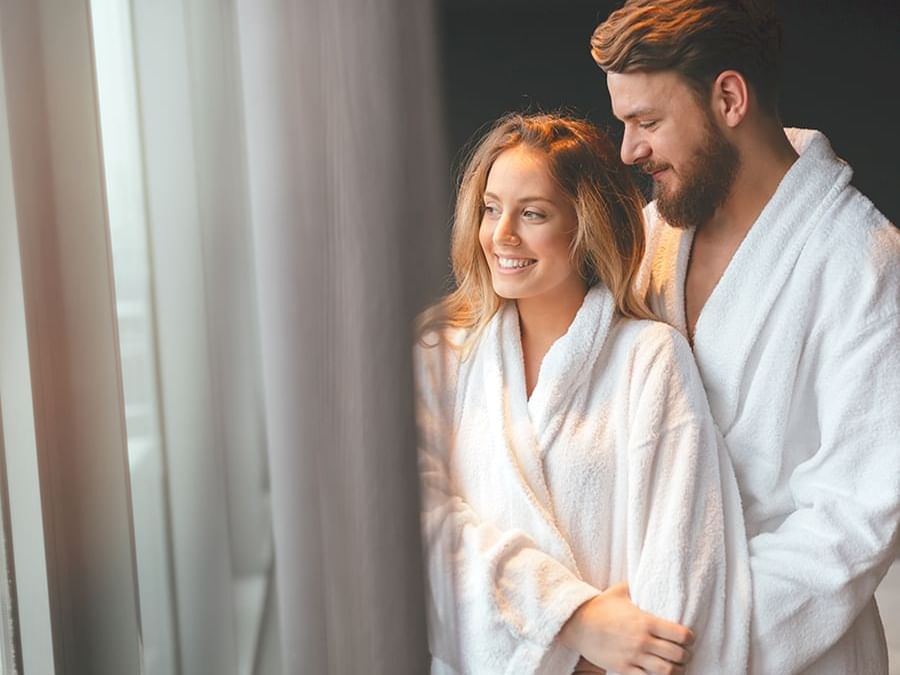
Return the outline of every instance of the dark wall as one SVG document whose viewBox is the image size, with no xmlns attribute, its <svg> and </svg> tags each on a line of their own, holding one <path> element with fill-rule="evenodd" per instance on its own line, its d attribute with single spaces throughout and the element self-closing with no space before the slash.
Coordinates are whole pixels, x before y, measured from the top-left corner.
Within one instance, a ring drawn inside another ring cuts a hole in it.
<svg viewBox="0 0 900 675">
<path fill-rule="evenodd" d="M 593 28 L 622 2 L 571 0 L 566 2 L 498 0 L 442 0 L 439 5 L 448 142 L 453 154 L 484 124 L 511 110 L 565 108 L 587 117 L 619 137 L 619 124 L 612 118 L 604 77 L 590 57 L 588 45 Z M 900 3 L 868 0 L 825 2 L 818 0 L 785 0 L 778 3 L 784 27 L 784 74 L 781 109 L 785 125 L 820 129 L 828 135 L 837 152 L 855 168 L 855 183 L 896 225 L 900 220 Z"/>
</svg>

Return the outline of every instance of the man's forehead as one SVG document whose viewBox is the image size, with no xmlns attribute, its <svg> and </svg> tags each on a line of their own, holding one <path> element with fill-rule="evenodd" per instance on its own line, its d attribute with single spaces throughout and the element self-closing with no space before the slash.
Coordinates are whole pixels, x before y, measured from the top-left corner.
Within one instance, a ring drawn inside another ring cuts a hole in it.
<svg viewBox="0 0 900 675">
<path fill-rule="evenodd" d="M 665 108 L 677 92 L 679 81 L 676 74 L 668 72 L 630 72 L 628 73 L 608 73 L 607 78 L 607 85 L 610 95 L 614 114 L 623 121 L 656 113 Z"/>
</svg>

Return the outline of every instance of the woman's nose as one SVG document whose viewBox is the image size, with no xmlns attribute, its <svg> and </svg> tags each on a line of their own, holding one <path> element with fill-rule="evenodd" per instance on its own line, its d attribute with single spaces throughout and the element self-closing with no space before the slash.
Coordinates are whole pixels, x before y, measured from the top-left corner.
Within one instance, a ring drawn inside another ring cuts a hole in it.
<svg viewBox="0 0 900 675">
<path fill-rule="evenodd" d="M 516 225 L 515 220 L 508 212 L 504 212 L 499 218 L 493 233 L 493 239 L 495 244 L 500 244 L 516 246 L 520 240 L 516 231 Z"/>
</svg>

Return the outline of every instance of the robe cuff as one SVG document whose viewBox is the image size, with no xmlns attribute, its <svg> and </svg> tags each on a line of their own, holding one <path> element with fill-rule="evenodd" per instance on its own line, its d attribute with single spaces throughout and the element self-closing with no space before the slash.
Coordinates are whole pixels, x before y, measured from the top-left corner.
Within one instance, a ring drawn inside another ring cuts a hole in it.
<svg viewBox="0 0 900 675">
<path fill-rule="evenodd" d="M 601 593 L 597 588 L 580 580 L 574 579 L 560 584 L 553 592 L 548 608 L 546 619 L 541 626 L 536 627 L 536 632 L 532 639 L 538 644 L 546 646 L 556 639 L 563 626 L 580 606 Z"/>
<path fill-rule="evenodd" d="M 557 638 L 563 626 L 580 606 L 601 593 L 597 588 L 577 579 L 573 579 L 558 585 L 552 592 L 543 621 L 536 628 L 528 641 L 521 643 L 506 673 L 532 673 L 536 672 L 559 673 L 572 673 L 581 655 L 562 644 Z"/>
</svg>

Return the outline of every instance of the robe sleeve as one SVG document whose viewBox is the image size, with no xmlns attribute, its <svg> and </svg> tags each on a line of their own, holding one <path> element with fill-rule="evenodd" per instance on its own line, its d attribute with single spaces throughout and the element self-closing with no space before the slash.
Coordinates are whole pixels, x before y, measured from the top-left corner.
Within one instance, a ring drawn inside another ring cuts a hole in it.
<svg viewBox="0 0 900 675">
<path fill-rule="evenodd" d="M 746 672 L 749 644 L 751 590 L 745 528 L 737 485 L 727 452 L 715 429 L 689 345 L 675 330 L 661 325 L 648 332 L 634 361 L 631 405 L 631 439 L 629 443 L 627 566 L 632 599 L 639 608 L 691 628 L 697 637 L 689 673 L 739 673 Z"/>
<path fill-rule="evenodd" d="M 759 534 L 750 540 L 751 568 L 754 581 L 754 673 L 792 673 L 804 670 L 846 633 L 877 587 L 897 553 L 900 518 L 900 316 L 897 312 L 900 284 L 892 283 L 893 301 L 881 305 L 849 310 L 806 347 L 814 352 L 814 385 L 800 394 L 816 401 L 808 421 L 809 433 L 819 436 L 819 450 L 794 470 L 788 483 L 797 508 L 775 531 Z M 857 293 L 856 304 L 864 303 Z M 797 637 L 786 641 L 785 634 Z"/>
<path fill-rule="evenodd" d="M 571 672 L 579 656 L 555 639 L 562 626 L 579 606 L 601 591 L 577 578 L 568 568 L 538 548 L 533 540 L 520 530 L 503 530 L 482 519 L 453 489 L 445 456 L 450 437 L 448 396 L 452 399 L 454 387 L 453 359 L 440 360 L 440 348 L 433 347 L 434 355 L 417 350 L 417 419 L 419 431 L 419 462 L 422 485 L 422 523 L 428 582 L 429 638 L 432 655 L 460 672 L 496 673 Z"/>
</svg>

